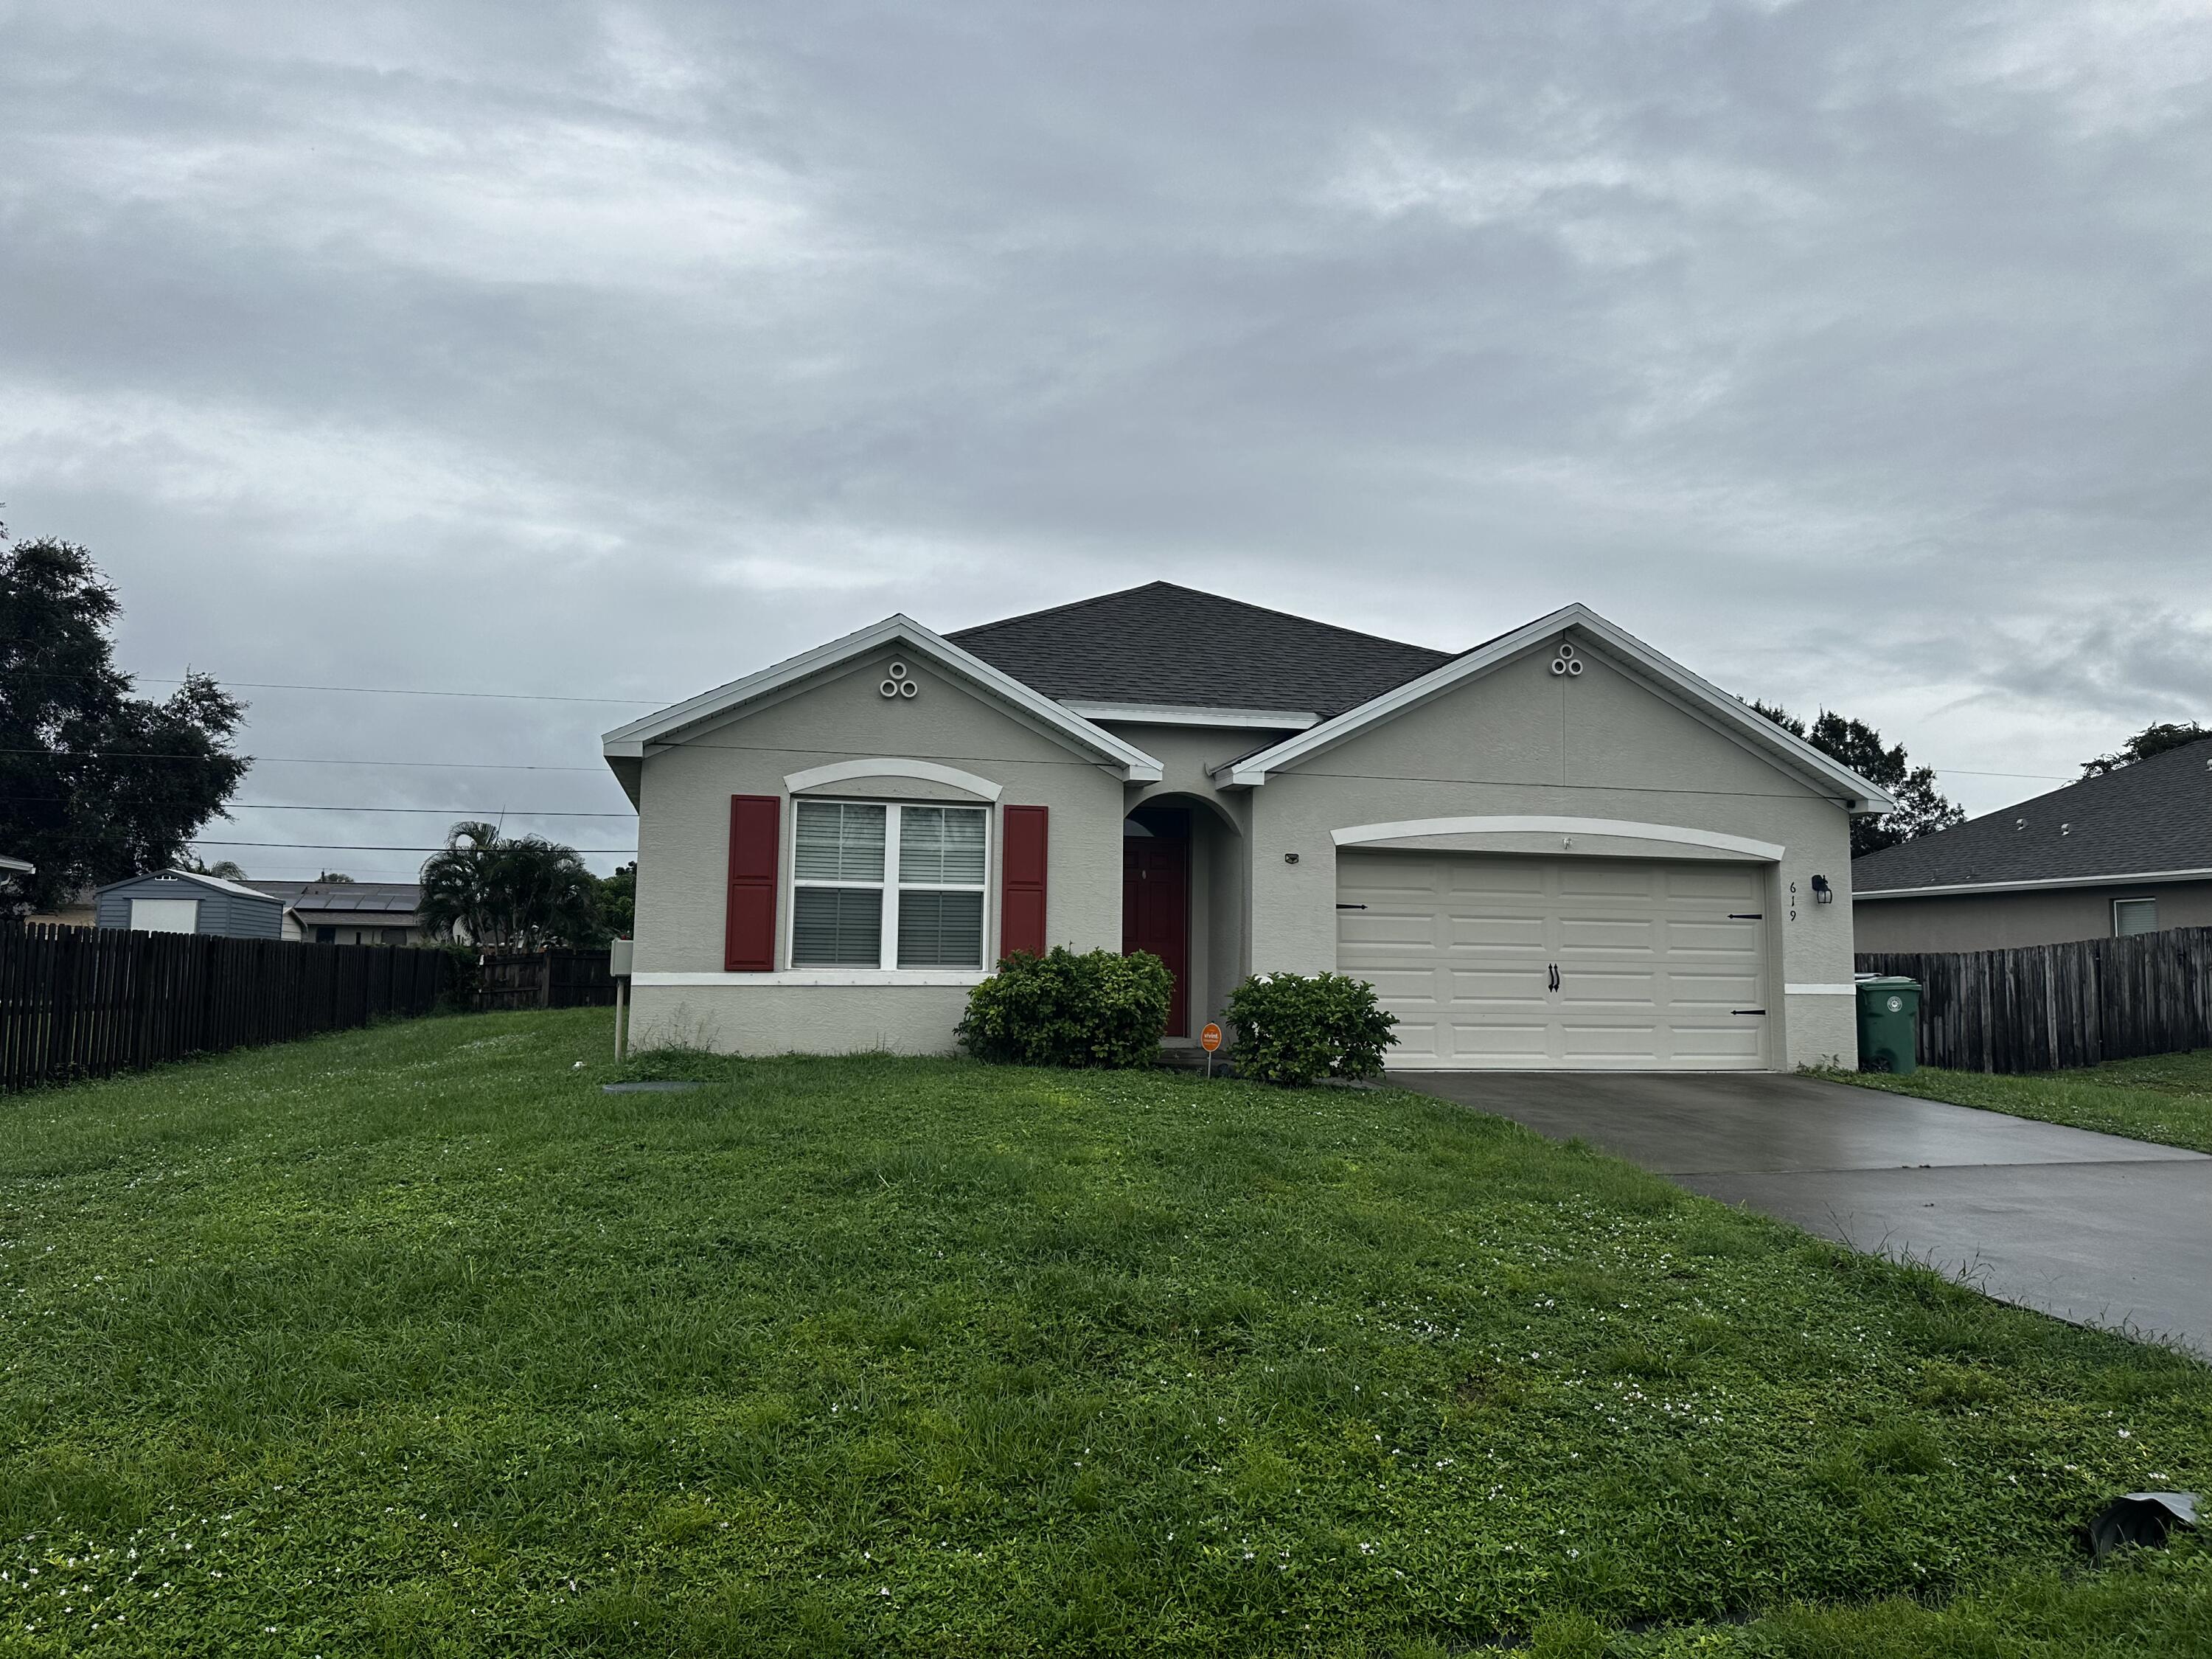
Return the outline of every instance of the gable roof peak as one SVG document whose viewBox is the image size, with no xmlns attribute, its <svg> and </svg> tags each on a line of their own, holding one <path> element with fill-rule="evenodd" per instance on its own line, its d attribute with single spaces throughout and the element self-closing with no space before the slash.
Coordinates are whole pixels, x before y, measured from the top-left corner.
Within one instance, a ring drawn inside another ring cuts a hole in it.
<svg viewBox="0 0 2212 1659">
<path fill-rule="evenodd" d="M 1802 739 L 1754 712 L 1748 704 L 1706 681 L 1577 601 L 1449 659 L 1433 670 L 1267 749 L 1217 769 L 1217 775 L 1232 787 L 1264 785 L 1268 775 L 1521 656 L 1570 627 L 1577 629 L 1662 694 L 1696 711 L 1753 749 L 1761 750 L 1837 793 L 1854 814 L 1885 813 L 1896 805 L 1888 793 Z"/>
<path fill-rule="evenodd" d="M 1035 689 L 901 612 L 878 623 L 606 732 L 602 738 L 603 756 L 610 762 L 641 758 L 652 746 L 674 742 L 703 723 L 734 714 L 752 702 L 890 644 L 900 643 L 1054 738 L 1122 772 L 1132 781 L 1156 781 L 1161 775 L 1160 763 L 1143 750 L 1060 705 Z"/>
</svg>

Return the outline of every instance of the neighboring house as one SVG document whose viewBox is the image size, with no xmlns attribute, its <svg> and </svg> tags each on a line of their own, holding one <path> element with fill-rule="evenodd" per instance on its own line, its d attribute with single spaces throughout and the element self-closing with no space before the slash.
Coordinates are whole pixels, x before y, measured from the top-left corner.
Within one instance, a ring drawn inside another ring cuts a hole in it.
<svg viewBox="0 0 2212 1659">
<path fill-rule="evenodd" d="M 99 927 L 149 932 L 196 933 L 238 938 L 277 939 L 283 936 L 283 903 L 270 895 L 228 880 L 186 872 L 172 871 L 132 877 L 96 889 L 96 924 Z"/>
<path fill-rule="evenodd" d="M 307 942 L 402 945 L 422 944 L 428 935 L 419 917 L 421 887 L 414 883 L 256 881 L 250 883 L 258 890 L 281 899 L 287 907 L 283 938 Z"/>
<path fill-rule="evenodd" d="M 1393 1064 L 1413 1068 L 1774 1069 L 1855 1055 L 1848 837 L 1850 817 L 1892 805 L 1869 783 L 1579 605 L 1455 656 L 1160 583 L 942 636 L 901 615 L 608 733 L 603 752 L 640 812 L 635 1004 L 639 1029 L 744 1052 L 951 1049 L 968 988 L 1006 952 L 1059 945 L 1155 951 L 1175 974 L 1169 1041 L 1188 1042 L 1249 972 L 1340 970 L 1372 981 L 1401 1022 Z"/>
<path fill-rule="evenodd" d="M 97 889 L 81 888 L 53 911 L 33 913 L 22 919 L 27 922 L 89 928 L 96 924 Z"/>
<path fill-rule="evenodd" d="M 12 878 L 33 876 L 37 872 L 35 865 L 27 861 L 0 854 L 0 890 L 15 886 Z M 5 911 L 0 911 L 0 915 L 5 915 Z"/>
<path fill-rule="evenodd" d="M 94 927 L 96 901 L 94 890 L 82 889 L 54 911 L 33 913 L 20 918 L 26 923 L 88 927 Z M 11 875 L 27 876 L 35 873 L 35 866 L 29 862 L 0 855 L 0 884 Z"/>
<path fill-rule="evenodd" d="M 1963 951 L 2061 942 L 2212 925 L 2212 738 L 2179 747 L 1947 830 L 1862 857 L 1852 867 L 1857 949 L 1868 952 Z"/>
</svg>

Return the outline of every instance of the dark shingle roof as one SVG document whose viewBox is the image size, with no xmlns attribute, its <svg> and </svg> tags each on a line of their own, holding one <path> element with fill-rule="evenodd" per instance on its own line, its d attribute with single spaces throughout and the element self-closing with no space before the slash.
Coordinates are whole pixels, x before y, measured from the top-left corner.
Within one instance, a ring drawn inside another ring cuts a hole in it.
<svg viewBox="0 0 2212 1659">
<path fill-rule="evenodd" d="M 1451 661 L 1454 653 L 1375 636 L 1160 581 L 963 630 L 947 636 L 964 649 L 1054 700 L 1306 711 L 1328 718 Z"/>
<path fill-rule="evenodd" d="M 1852 865 L 1854 890 L 1860 892 L 1985 883 L 2051 880 L 2212 868 L 2212 739 L 2191 744 L 1954 827 L 1859 858 Z"/>
</svg>

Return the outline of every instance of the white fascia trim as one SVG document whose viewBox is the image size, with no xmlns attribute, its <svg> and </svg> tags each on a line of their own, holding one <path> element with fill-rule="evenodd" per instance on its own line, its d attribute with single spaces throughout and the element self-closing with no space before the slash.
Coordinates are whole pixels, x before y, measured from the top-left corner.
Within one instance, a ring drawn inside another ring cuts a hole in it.
<svg viewBox="0 0 2212 1659">
<path fill-rule="evenodd" d="M 1856 814 L 1882 813 L 1894 809 L 1895 802 L 1885 792 L 1729 695 L 1662 655 L 1581 604 L 1571 604 L 1289 739 L 1228 766 L 1224 782 L 1241 787 L 1264 785 L 1269 775 L 1498 666 L 1564 631 L 1576 630 L 1607 647 L 1658 684 L 1673 690 L 1741 738 L 1785 757 L 1800 769 L 1827 782 L 1848 798 Z"/>
<path fill-rule="evenodd" d="M 794 969 L 770 972 L 635 972 L 631 978 L 635 987 L 687 988 L 763 986 L 827 988 L 973 988 L 988 976 L 981 970 Z"/>
<path fill-rule="evenodd" d="M 1535 815 L 1455 817 L 1370 823 L 1332 830 L 1332 841 L 1338 846 L 1355 846 L 1384 841 L 1436 836 L 1528 832 L 1613 836 L 1733 852 L 1768 862 L 1780 862 L 1787 849 L 1782 845 L 1692 828 L 1599 818 Z"/>
<path fill-rule="evenodd" d="M 1161 763 L 1148 754 L 1085 720 L 901 613 L 872 625 L 607 732 L 603 738 L 603 756 L 609 759 L 643 757 L 649 745 L 674 740 L 682 731 L 729 713 L 812 675 L 889 645 L 901 644 L 909 648 L 1124 772 L 1129 781 L 1159 781 L 1163 775 Z"/>
<path fill-rule="evenodd" d="M 834 763 L 787 775 L 783 781 L 787 792 L 794 793 L 865 778 L 890 777 L 908 778 L 956 787 L 994 802 L 1000 799 L 1004 786 L 973 773 L 927 760 L 883 757 Z"/>
<path fill-rule="evenodd" d="M 1139 724 L 1303 732 L 1320 723 L 1321 716 L 1316 712 L 1072 701 L 1062 704 L 1072 712 L 1092 721 L 1108 720 Z"/>
<path fill-rule="evenodd" d="M 95 894 L 100 894 L 149 879 L 171 879 L 191 883 L 213 890 L 264 902 L 272 902 L 276 896 L 226 879 L 174 868 L 124 878 L 95 889 Z"/>
<path fill-rule="evenodd" d="M 1804 984 L 1784 984 L 1785 995 L 1853 995 L 1856 988 L 1852 984 L 1829 984 L 1808 983 Z"/>
<path fill-rule="evenodd" d="M 35 874 L 35 867 L 33 864 L 10 857 L 0 856 L 0 872 L 25 874 Z"/>
<path fill-rule="evenodd" d="M 2100 886 L 2128 886 L 2212 879 L 2212 867 L 2103 875 L 2076 876 L 2002 882 L 1961 884 L 1905 889 L 1854 890 L 1854 901 L 1869 901 Z"/>
</svg>

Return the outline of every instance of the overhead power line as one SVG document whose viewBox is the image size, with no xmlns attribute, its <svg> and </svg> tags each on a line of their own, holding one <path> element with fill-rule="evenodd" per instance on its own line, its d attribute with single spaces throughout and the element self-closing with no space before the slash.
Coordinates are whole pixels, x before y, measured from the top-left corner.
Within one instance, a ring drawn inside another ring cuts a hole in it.
<svg viewBox="0 0 2212 1659">
<path fill-rule="evenodd" d="M 677 697 L 653 698 L 584 696 L 566 695 L 421 688 L 326 685 L 294 683 L 261 683 L 218 679 L 217 684 L 224 690 L 278 690 L 551 702 L 612 706 L 665 707 L 682 700 Z M 130 674 L 125 676 L 135 683 L 180 685 L 186 683 L 179 678 Z M 31 677 L 52 680 L 84 681 L 84 676 L 30 670 Z"/>
<path fill-rule="evenodd" d="M 525 809 L 503 806 L 458 808 L 403 807 L 355 805 L 283 804 L 227 801 L 222 811 L 280 811 L 350 813 L 409 814 L 461 818 L 471 817 L 635 819 L 635 811 L 606 812 Z M 15 801 L 38 804 L 61 804 L 71 798 L 64 796 L 11 796 Z"/>
<path fill-rule="evenodd" d="M 234 802 L 225 802 L 225 810 L 282 811 L 414 814 L 419 815 L 485 817 L 499 816 L 519 817 L 635 818 L 635 811 L 584 811 L 492 807 L 447 808 Z"/>
<path fill-rule="evenodd" d="M 386 853 L 434 853 L 448 850 L 444 844 L 425 847 L 359 844 L 299 843 L 194 838 L 191 844 L 200 847 L 247 848 L 275 849 L 369 851 Z M 569 848 L 581 855 L 635 855 L 637 849 L 634 848 Z"/>
<path fill-rule="evenodd" d="M 143 751 L 72 750 L 56 757 L 70 759 L 169 760 L 206 762 L 212 758 L 243 758 L 256 765 L 282 763 L 463 769 L 489 769 L 605 774 L 606 768 L 501 763 L 466 763 L 405 760 L 361 760 L 331 757 L 244 757 Z M 54 756 L 54 751 L 45 748 L 0 749 L 0 754 Z"/>
</svg>

